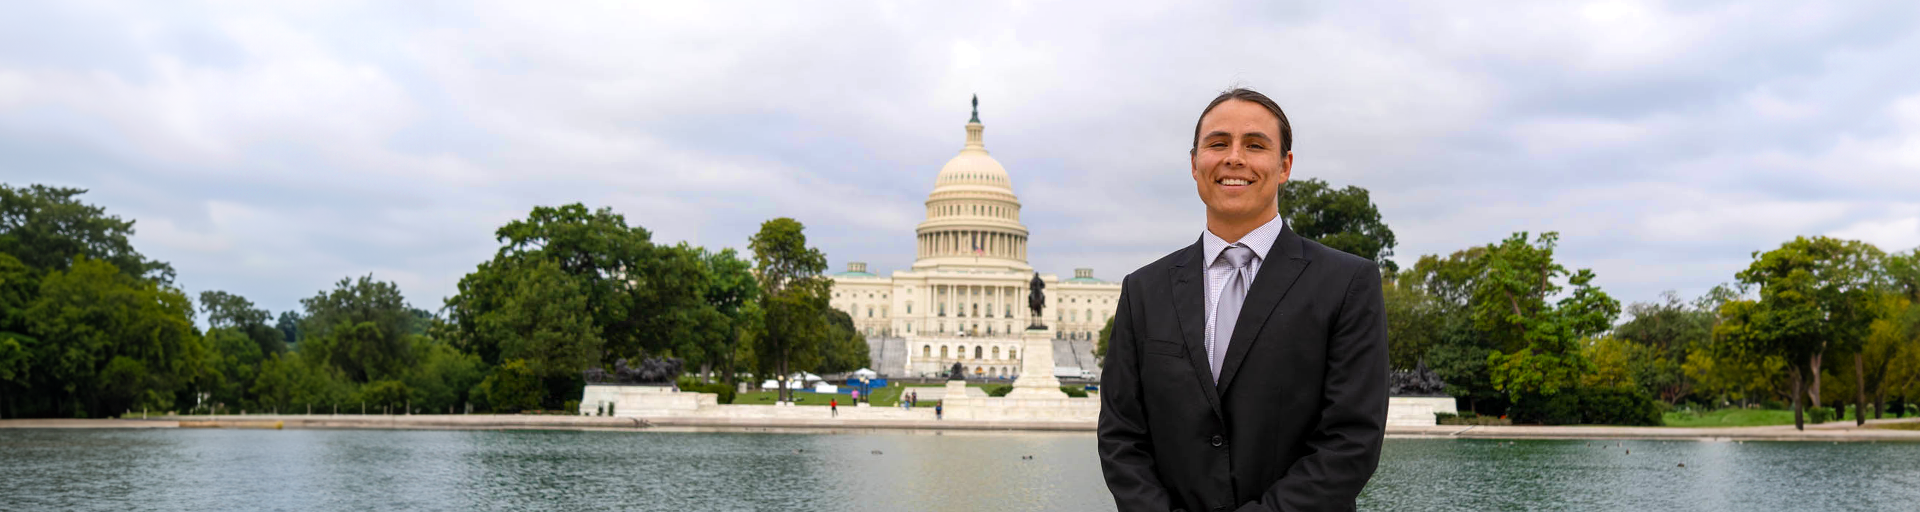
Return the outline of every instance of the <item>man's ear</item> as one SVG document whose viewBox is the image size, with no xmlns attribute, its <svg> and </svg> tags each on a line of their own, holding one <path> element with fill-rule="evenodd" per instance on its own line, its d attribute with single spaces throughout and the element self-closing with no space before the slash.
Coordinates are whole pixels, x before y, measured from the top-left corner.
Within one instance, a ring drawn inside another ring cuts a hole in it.
<svg viewBox="0 0 1920 512">
<path fill-rule="evenodd" d="M 1281 178 L 1281 182 L 1284 183 L 1290 179 L 1291 170 L 1294 160 L 1294 153 L 1290 150 L 1283 158 L 1280 163 L 1280 168 L 1279 177 Z"/>
</svg>

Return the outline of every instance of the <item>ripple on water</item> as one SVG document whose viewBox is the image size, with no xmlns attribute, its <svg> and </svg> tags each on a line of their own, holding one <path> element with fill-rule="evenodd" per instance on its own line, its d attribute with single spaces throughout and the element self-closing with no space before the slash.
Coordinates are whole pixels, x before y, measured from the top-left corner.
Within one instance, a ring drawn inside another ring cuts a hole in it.
<svg viewBox="0 0 1920 512">
<path fill-rule="evenodd" d="M 532 431 L 180 430 L 6 430 L 0 436 L 0 508 L 28 510 L 454 510 L 465 512 L 499 510 L 1112 510 L 1091 435 L 995 433 L 933 435 L 892 433 L 831 435 L 722 433 Z M 1378 474 L 1360 498 L 1363 510 L 1413 510 L 1910 510 L 1920 499 L 1920 444 L 1726 443 L 1722 442 L 1409 439 L 1387 441 Z"/>
</svg>

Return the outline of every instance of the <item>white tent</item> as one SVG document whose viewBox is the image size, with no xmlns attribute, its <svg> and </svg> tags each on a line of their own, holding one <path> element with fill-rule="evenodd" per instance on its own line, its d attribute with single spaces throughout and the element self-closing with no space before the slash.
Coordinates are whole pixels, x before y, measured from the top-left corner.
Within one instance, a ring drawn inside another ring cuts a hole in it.
<svg viewBox="0 0 1920 512">
<path fill-rule="evenodd" d="M 878 373 L 868 368 L 862 368 L 852 372 L 851 376 L 856 379 L 860 378 L 873 379 L 878 379 Z"/>
<path fill-rule="evenodd" d="M 795 382 L 810 383 L 823 380 L 820 376 L 811 373 L 801 372 L 789 376 L 789 382 Z"/>
<path fill-rule="evenodd" d="M 775 390 L 779 388 L 779 384 L 774 380 L 769 379 L 764 381 L 760 387 L 764 390 Z M 787 384 L 788 389 L 793 389 L 795 390 L 802 389 L 801 383 L 797 381 L 789 381 Z"/>
</svg>

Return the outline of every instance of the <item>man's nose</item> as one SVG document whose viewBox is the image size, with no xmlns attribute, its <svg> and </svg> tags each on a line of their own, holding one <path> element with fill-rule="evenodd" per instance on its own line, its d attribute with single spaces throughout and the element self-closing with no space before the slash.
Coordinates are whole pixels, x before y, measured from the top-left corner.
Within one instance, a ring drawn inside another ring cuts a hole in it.
<svg viewBox="0 0 1920 512">
<path fill-rule="evenodd" d="M 1226 165 L 1234 167 L 1241 167 L 1245 166 L 1244 159 L 1243 149 L 1237 145 L 1231 148 L 1222 162 Z"/>
</svg>

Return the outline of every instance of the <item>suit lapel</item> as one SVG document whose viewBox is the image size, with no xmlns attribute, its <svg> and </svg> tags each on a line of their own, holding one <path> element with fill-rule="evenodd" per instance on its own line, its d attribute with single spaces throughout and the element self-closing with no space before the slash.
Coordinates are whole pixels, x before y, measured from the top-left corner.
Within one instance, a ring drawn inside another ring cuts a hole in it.
<svg viewBox="0 0 1920 512">
<path fill-rule="evenodd" d="M 1202 262 L 1204 249 L 1201 243 L 1195 242 L 1170 270 L 1172 284 L 1174 308 L 1187 353 L 1187 358 L 1193 369 L 1203 394 L 1216 416 L 1220 415 L 1219 396 L 1215 388 L 1206 356 L 1205 341 L 1205 293 L 1206 287 L 1205 266 Z"/>
<path fill-rule="evenodd" d="M 1283 229 L 1267 253 L 1268 257 L 1255 277 L 1235 324 L 1223 363 L 1216 396 L 1224 396 L 1244 359 L 1266 324 L 1274 316 L 1273 311 L 1310 263 L 1303 255 L 1302 239 L 1288 227 Z"/>
</svg>

